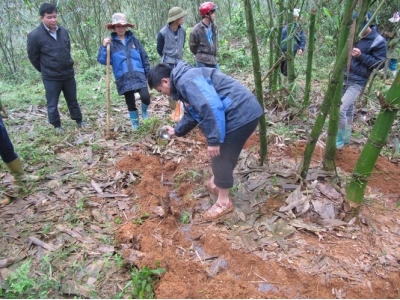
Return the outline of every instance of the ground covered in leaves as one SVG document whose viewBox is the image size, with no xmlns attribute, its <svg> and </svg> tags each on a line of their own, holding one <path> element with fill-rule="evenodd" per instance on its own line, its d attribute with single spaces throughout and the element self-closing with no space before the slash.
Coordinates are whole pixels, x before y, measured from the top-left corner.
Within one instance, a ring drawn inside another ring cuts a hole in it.
<svg viewBox="0 0 400 300">
<path fill-rule="evenodd" d="M 217 199 L 207 193 L 203 183 L 210 178 L 209 159 L 206 155 L 206 144 L 200 130 L 196 129 L 187 136 L 166 141 L 158 139 L 155 134 L 149 135 L 139 142 L 131 142 L 129 121 L 113 129 L 113 138 L 101 139 L 102 149 L 90 146 L 94 129 L 72 132 L 70 147 L 53 145 L 60 171 L 45 177 L 31 193 L 24 194 L 24 188 L 12 185 L 10 176 L 2 170 L 0 180 L 7 187 L 4 193 L 12 203 L 0 206 L 0 223 L 2 234 L 0 257 L 0 280 L 1 284 L 24 261 L 32 259 L 32 274 L 51 276 L 59 284 L 47 297 L 77 297 L 98 298 L 131 297 L 130 289 L 125 287 L 130 280 L 132 267 L 166 268 L 165 272 L 155 286 L 155 298 L 400 298 L 400 218 L 396 205 L 399 201 L 400 166 L 397 160 L 380 157 L 372 175 L 365 200 L 358 217 L 352 216 L 352 207 L 344 201 L 345 187 L 364 142 L 362 137 L 353 139 L 350 145 L 337 152 L 336 158 L 338 177 L 321 169 L 324 150 L 324 135 L 318 143 L 307 180 L 301 182 L 296 174 L 306 142 L 304 129 L 294 133 L 297 139 L 273 132 L 273 125 L 285 121 L 285 114 L 271 113 L 268 140 L 268 164 L 259 167 L 259 136 L 257 132 L 247 141 L 235 174 L 235 185 L 231 192 L 235 210 L 217 221 L 204 221 L 200 215 Z M 150 113 L 162 115 L 169 113 L 166 99 L 158 97 Z M 89 146 L 76 147 L 86 140 Z"/>
</svg>

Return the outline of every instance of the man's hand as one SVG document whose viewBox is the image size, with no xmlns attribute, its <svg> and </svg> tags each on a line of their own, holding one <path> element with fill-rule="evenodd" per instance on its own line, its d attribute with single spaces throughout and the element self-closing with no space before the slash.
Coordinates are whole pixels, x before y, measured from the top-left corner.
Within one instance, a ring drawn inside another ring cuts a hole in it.
<svg viewBox="0 0 400 300">
<path fill-rule="evenodd" d="M 220 146 L 208 146 L 207 151 L 207 155 L 210 157 L 215 157 L 220 155 Z"/>
<path fill-rule="evenodd" d="M 358 58 L 361 54 L 361 50 L 357 48 L 353 48 L 352 52 L 352 56 L 356 58 Z"/>
<path fill-rule="evenodd" d="M 167 129 L 170 136 L 176 135 L 175 134 L 174 128 L 168 125 L 164 126 L 163 125 L 162 129 Z"/>
<path fill-rule="evenodd" d="M 297 52 L 298 55 L 302 55 L 303 54 L 303 50 L 302 49 L 298 49 Z"/>
</svg>

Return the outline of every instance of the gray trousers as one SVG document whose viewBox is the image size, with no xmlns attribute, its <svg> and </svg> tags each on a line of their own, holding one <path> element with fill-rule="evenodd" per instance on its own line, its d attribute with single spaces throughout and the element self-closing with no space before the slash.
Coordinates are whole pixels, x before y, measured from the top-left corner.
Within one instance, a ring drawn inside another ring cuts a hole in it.
<svg viewBox="0 0 400 300">
<path fill-rule="evenodd" d="M 344 93 L 341 100 L 340 112 L 339 121 L 339 129 L 345 129 L 347 125 L 351 125 L 353 121 L 354 113 L 354 103 L 360 94 L 363 88 L 364 87 L 354 84 L 350 84 L 346 86 L 344 86 Z"/>
</svg>

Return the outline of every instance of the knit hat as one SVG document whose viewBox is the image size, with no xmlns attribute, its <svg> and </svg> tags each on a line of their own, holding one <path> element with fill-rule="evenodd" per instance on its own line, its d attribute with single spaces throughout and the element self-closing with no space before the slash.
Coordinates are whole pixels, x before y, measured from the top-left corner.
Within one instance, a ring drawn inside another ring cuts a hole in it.
<svg viewBox="0 0 400 300">
<path fill-rule="evenodd" d="M 389 21 L 393 23 L 397 23 L 400 19 L 400 15 L 399 12 L 395 12 L 397 13 L 394 13 L 392 18 L 389 19 Z"/>
<path fill-rule="evenodd" d="M 300 9 L 295 8 L 293 11 L 293 16 L 298 17 L 299 17 L 300 11 Z"/>
<path fill-rule="evenodd" d="M 168 13 L 168 18 L 167 23 L 170 23 L 183 17 L 187 15 L 187 14 L 182 8 L 178 7 L 174 7 L 170 9 Z"/>
<path fill-rule="evenodd" d="M 112 17 L 112 23 L 107 24 L 105 27 L 110 30 L 114 30 L 115 29 L 115 25 L 124 25 L 128 27 L 132 28 L 135 26 L 132 24 L 127 22 L 127 20 L 125 14 L 121 13 L 114 13 Z"/>
</svg>

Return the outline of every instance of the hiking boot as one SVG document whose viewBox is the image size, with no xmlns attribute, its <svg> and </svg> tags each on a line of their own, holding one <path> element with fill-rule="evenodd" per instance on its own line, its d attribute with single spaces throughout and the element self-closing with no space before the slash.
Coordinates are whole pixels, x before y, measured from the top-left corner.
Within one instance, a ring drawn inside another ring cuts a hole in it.
<svg viewBox="0 0 400 300">
<path fill-rule="evenodd" d="M 55 134 L 57 135 L 61 135 L 65 133 L 65 131 L 63 127 L 59 126 L 60 127 L 55 127 Z"/>
</svg>

